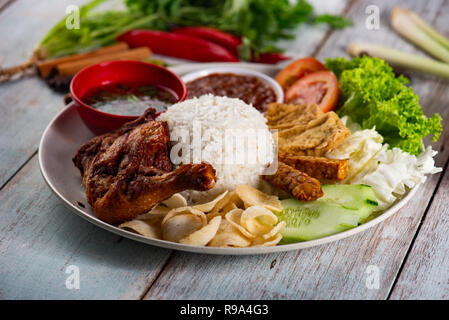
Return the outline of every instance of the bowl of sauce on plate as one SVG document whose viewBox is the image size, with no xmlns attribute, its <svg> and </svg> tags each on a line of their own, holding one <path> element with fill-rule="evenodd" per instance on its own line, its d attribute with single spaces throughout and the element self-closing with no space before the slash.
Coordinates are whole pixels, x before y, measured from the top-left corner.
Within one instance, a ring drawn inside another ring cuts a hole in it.
<svg viewBox="0 0 449 320">
<path fill-rule="evenodd" d="M 177 102 L 178 100 L 176 93 L 172 90 L 162 86 L 156 85 L 114 83 L 88 92 L 82 100 L 91 107 L 106 113 L 118 114 L 126 116 L 137 116 L 143 114 L 148 107 L 153 107 L 159 112 L 165 111 L 167 107 Z"/>
<path fill-rule="evenodd" d="M 71 83 L 70 90 L 78 112 L 84 123 L 96 134 L 104 133 L 118 128 L 125 123 L 134 120 L 148 108 L 153 107 L 160 113 L 173 104 L 184 100 L 188 92 L 183 81 L 175 74 L 169 70 L 160 66 L 139 61 L 129 60 L 118 60 L 98 64 L 87 67 L 76 74 Z"/>
<path fill-rule="evenodd" d="M 232 98 L 238 98 L 251 105 L 262 113 L 266 112 L 266 107 L 270 102 L 283 102 L 283 92 L 280 86 L 273 79 L 266 75 L 256 71 L 239 68 L 210 68 L 185 75 L 182 79 L 186 82 L 187 90 L 187 99 L 199 97 L 205 94 L 212 94 L 218 96 L 224 96 Z"/>
</svg>

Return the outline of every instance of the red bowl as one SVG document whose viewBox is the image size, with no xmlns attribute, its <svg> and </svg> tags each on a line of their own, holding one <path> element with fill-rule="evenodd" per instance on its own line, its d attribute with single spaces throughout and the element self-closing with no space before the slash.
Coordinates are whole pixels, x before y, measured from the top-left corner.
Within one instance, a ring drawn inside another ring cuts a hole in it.
<svg viewBox="0 0 449 320">
<path fill-rule="evenodd" d="M 134 120 L 138 116 L 127 116 L 103 112 L 91 107 L 82 100 L 88 93 L 105 86 L 112 85 L 116 83 L 120 83 L 125 85 L 139 83 L 147 85 L 159 85 L 171 90 L 177 95 L 178 101 L 182 101 L 186 98 L 187 90 L 185 83 L 175 74 L 164 67 L 135 60 L 115 60 L 86 67 L 76 74 L 72 80 L 70 86 L 70 91 L 74 101 L 77 106 L 77 111 L 84 122 L 95 134 L 101 134 L 118 128 L 125 123 Z"/>
</svg>

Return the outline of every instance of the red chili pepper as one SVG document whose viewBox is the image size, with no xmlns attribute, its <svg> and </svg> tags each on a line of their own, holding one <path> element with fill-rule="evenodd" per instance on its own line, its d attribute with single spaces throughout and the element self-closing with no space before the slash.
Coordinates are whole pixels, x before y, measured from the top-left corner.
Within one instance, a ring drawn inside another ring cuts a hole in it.
<svg viewBox="0 0 449 320">
<path fill-rule="evenodd" d="M 144 46 L 149 48 L 155 53 L 185 59 L 204 62 L 238 62 L 238 59 L 227 49 L 217 44 L 198 38 L 181 34 L 170 33 L 161 31 L 141 30 L 131 30 L 117 37 L 117 41 L 121 41 L 126 42 L 131 48 Z"/>
<path fill-rule="evenodd" d="M 292 58 L 287 56 L 286 56 L 281 53 L 261 53 L 257 58 L 253 56 L 252 61 L 253 62 L 263 63 L 268 64 L 275 64 L 282 61 L 289 60 Z"/>
<path fill-rule="evenodd" d="M 224 47 L 236 56 L 238 56 L 238 48 L 242 43 L 240 38 L 229 33 L 216 29 L 208 27 L 181 27 L 170 30 L 174 33 L 178 34 L 182 34 L 199 38 L 215 43 Z"/>
</svg>

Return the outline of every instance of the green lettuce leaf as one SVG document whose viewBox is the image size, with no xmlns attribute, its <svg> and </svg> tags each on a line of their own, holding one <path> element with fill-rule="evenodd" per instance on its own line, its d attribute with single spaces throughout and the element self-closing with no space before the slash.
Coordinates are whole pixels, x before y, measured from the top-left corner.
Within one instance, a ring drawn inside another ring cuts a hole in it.
<svg viewBox="0 0 449 320">
<path fill-rule="evenodd" d="M 325 64 L 328 69 L 334 72 L 339 80 L 339 85 L 341 94 L 340 105 L 338 112 L 340 116 L 347 115 L 366 129 L 370 129 L 375 126 L 377 131 L 383 136 L 386 143 L 393 147 L 397 147 L 416 156 L 422 151 L 422 139 L 428 135 L 433 135 L 432 141 L 437 141 L 442 131 L 441 117 L 436 114 L 429 118 L 424 114 L 419 102 L 419 97 L 414 93 L 412 88 L 406 85 L 410 81 L 402 76 L 396 76 L 390 66 L 381 59 L 362 56 L 348 61 L 344 58 L 327 59 Z"/>
</svg>

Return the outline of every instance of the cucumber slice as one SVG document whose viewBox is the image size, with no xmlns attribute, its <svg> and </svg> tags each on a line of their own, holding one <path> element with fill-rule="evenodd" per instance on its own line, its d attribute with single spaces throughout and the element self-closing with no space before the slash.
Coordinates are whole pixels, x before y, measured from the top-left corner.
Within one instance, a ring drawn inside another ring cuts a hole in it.
<svg viewBox="0 0 449 320">
<path fill-rule="evenodd" d="M 357 226 L 360 218 L 356 211 L 351 209 L 347 209 L 337 204 L 320 201 L 301 201 L 294 199 L 281 200 L 284 210 L 277 213 L 280 221 L 285 221 L 286 225 L 281 231 L 282 237 L 281 244 L 291 243 L 301 241 L 311 240 L 323 237 L 347 230 Z"/>
<path fill-rule="evenodd" d="M 316 201 L 319 201 L 336 204 L 348 209 L 357 211 L 360 217 L 359 223 L 363 223 L 373 211 L 377 207 L 378 203 L 374 193 L 370 186 L 361 184 L 348 185 L 342 184 L 330 184 L 321 186 L 325 195 Z"/>
</svg>

